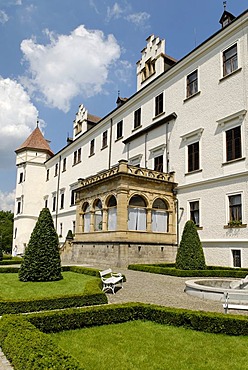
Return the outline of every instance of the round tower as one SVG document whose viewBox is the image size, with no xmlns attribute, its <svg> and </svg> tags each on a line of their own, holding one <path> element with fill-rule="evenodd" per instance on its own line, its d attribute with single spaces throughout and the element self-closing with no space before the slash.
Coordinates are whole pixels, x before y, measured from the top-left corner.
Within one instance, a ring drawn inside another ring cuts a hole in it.
<svg viewBox="0 0 248 370">
<path fill-rule="evenodd" d="M 46 168 L 45 163 L 53 154 L 48 143 L 37 125 L 35 129 L 21 146 L 15 150 L 16 156 L 17 175 L 16 184 L 16 193 L 14 213 L 13 247 L 12 255 L 19 255 L 23 254 L 30 237 L 32 231 L 38 218 L 39 212 L 44 206 L 44 201 L 43 197 L 46 183 Z"/>
</svg>

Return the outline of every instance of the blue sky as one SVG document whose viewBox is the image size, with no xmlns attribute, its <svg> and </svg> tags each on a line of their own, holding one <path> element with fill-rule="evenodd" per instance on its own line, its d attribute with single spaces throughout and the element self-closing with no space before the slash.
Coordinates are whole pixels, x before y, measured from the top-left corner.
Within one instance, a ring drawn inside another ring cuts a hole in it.
<svg viewBox="0 0 248 370">
<path fill-rule="evenodd" d="M 166 39 L 166 53 L 177 59 L 181 58 L 210 36 L 220 28 L 219 20 L 223 11 L 223 0 L 155 0 L 151 1 L 137 0 L 32 0 L 0 0 L 0 45 L 1 49 L 0 66 L 0 209 L 12 209 L 14 199 L 15 179 L 15 149 L 23 142 L 36 126 L 36 120 L 38 115 L 44 136 L 51 141 L 51 148 L 55 152 L 65 146 L 67 135 L 72 136 L 72 125 L 79 104 L 83 103 L 90 113 L 103 117 L 115 108 L 118 89 L 122 97 L 130 97 L 136 90 L 136 63 L 141 56 L 140 52 L 146 44 L 146 38 L 152 34 Z M 247 7 L 247 0 L 227 0 L 227 10 L 236 16 L 243 12 Z"/>
</svg>

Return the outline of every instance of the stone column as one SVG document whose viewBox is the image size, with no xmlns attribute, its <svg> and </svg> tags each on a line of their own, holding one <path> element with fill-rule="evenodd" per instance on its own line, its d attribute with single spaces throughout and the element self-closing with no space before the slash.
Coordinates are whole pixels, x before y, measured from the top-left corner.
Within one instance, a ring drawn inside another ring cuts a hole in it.
<svg viewBox="0 0 248 370">
<path fill-rule="evenodd" d="M 94 215 L 94 211 L 90 211 L 90 232 L 94 232 L 95 230 L 94 231 L 95 227 L 94 222 L 95 218 Z"/>
<path fill-rule="evenodd" d="M 102 231 L 107 231 L 107 214 L 108 216 L 107 212 L 107 208 L 103 208 L 102 211 Z"/>
<path fill-rule="evenodd" d="M 147 210 L 147 232 L 152 232 L 152 209 L 150 208 L 145 209 Z"/>
<path fill-rule="evenodd" d="M 121 231 L 122 230 L 126 231 L 127 229 L 128 213 L 127 194 L 127 190 L 125 189 L 119 189 L 117 193 L 117 231 Z"/>
</svg>

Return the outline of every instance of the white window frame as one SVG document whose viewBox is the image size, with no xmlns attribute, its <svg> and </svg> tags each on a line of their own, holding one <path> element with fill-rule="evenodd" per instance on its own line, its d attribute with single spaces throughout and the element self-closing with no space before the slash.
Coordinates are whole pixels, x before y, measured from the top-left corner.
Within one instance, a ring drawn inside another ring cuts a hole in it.
<svg viewBox="0 0 248 370">
<path fill-rule="evenodd" d="M 244 216 L 245 202 L 244 191 L 242 190 L 239 191 L 231 192 L 227 192 L 226 195 L 226 224 L 227 226 L 230 221 L 230 211 L 229 198 L 230 196 L 241 195 L 241 216 L 242 224 L 244 224 Z"/>
<path fill-rule="evenodd" d="M 243 110 L 236 112 L 218 120 L 217 121 L 218 125 L 218 129 L 222 132 L 223 150 L 223 158 L 222 162 L 225 163 L 229 163 L 233 161 L 227 161 L 226 139 L 226 131 L 233 129 L 236 127 L 240 126 L 241 130 L 241 158 L 237 158 L 237 160 L 243 158 L 244 158 L 245 148 L 245 141 L 244 126 L 243 121 L 244 123 L 244 118 L 247 112 L 247 110 L 243 109 Z"/>
<path fill-rule="evenodd" d="M 199 225 L 196 226 L 198 227 L 202 227 L 202 214 L 201 209 L 202 211 L 201 202 L 201 198 L 195 198 L 187 200 L 187 219 L 190 220 L 191 220 L 190 207 L 190 203 L 195 202 L 199 202 Z"/>
<path fill-rule="evenodd" d="M 230 44 L 226 46 L 221 50 L 220 57 L 221 78 L 225 78 L 232 75 L 234 72 L 240 69 L 240 49 L 239 40 L 236 40 Z M 228 74 L 224 75 L 224 67 L 223 69 L 224 63 L 224 55 L 225 51 L 226 51 L 237 44 L 237 69 L 236 69 Z"/>
</svg>

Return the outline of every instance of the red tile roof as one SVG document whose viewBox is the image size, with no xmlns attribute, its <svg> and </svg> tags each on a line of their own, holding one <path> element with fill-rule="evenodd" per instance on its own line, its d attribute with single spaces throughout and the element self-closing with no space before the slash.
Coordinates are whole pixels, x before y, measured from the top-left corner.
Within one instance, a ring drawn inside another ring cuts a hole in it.
<svg viewBox="0 0 248 370">
<path fill-rule="evenodd" d="M 37 150 L 48 153 L 49 155 L 53 156 L 53 153 L 48 143 L 45 139 L 43 135 L 38 127 L 35 128 L 35 129 L 29 136 L 21 146 L 17 148 L 15 152 L 17 153 L 22 151 L 25 150 L 29 149 L 33 150 Z"/>
</svg>

